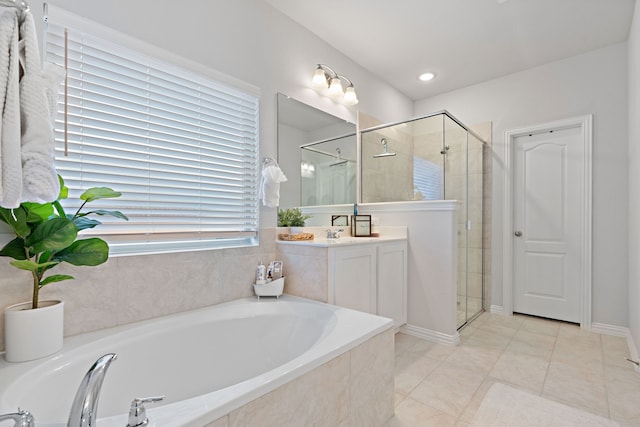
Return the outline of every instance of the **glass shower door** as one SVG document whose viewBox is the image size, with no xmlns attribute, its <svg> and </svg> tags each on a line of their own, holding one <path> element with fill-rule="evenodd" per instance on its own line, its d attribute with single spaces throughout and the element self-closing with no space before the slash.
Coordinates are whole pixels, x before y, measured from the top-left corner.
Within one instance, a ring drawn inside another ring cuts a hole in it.
<svg viewBox="0 0 640 427">
<path fill-rule="evenodd" d="M 453 120 L 444 115 L 443 129 L 444 137 L 442 151 L 444 155 L 444 195 L 446 200 L 457 200 L 461 203 L 458 216 L 458 229 L 457 236 L 458 240 L 457 273 L 457 326 L 459 327 L 465 324 L 467 320 L 468 302 L 467 296 L 468 292 L 467 285 L 468 256 L 467 209 L 467 131 Z"/>
<path fill-rule="evenodd" d="M 484 173 L 483 166 L 483 154 L 484 144 L 472 134 L 468 133 L 467 160 L 467 182 L 467 218 L 468 222 L 467 241 L 467 321 L 471 320 L 483 311 L 483 277 L 484 273 L 483 266 L 484 243 L 483 238 L 483 205 L 484 201 L 483 184 Z"/>
</svg>

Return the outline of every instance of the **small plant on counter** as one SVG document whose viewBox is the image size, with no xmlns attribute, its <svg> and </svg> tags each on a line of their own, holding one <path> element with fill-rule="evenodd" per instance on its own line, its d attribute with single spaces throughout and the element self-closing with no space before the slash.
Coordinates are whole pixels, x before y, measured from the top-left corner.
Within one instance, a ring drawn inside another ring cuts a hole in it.
<svg viewBox="0 0 640 427">
<path fill-rule="evenodd" d="M 278 210 L 278 227 L 304 227 L 306 220 L 312 217 L 311 215 L 304 215 L 299 208 L 288 208 L 290 209 Z"/>
<path fill-rule="evenodd" d="M 70 275 L 51 275 L 44 277 L 46 272 L 63 262 L 78 266 L 96 266 L 107 261 L 109 253 L 108 243 L 99 238 L 77 239 L 79 231 L 95 227 L 102 222 L 88 217 L 90 215 L 108 215 L 127 220 L 126 216 L 118 211 L 95 210 L 86 212 L 80 212 L 86 204 L 100 199 L 120 197 L 121 193 L 106 187 L 94 187 L 85 191 L 80 197 L 83 202 L 73 216 L 65 212 L 59 201 L 68 197 L 68 189 L 59 175 L 61 189 L 57 201 L 41 204 L 25 202 L 15 209 L 0 208 L 0 220 L 8 225 L 17 237 L 0 249 L 0 255 L 15 259 L 9 263 L 19 269 L 30 271 L 33 278 L 32 309 L 38 308 L 39 290 L 47 284 L 73 279 Z"/>
</svg>

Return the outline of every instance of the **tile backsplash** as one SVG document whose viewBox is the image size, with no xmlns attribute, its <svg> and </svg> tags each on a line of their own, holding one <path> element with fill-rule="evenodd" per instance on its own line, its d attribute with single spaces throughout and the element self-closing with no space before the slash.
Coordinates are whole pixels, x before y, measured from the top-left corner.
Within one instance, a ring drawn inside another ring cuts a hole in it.
<svg viewBox="0 0 640 427">
<path fill-rule="evenodd" d="M 117 257 L 112 257 L 104 264 L 94 267 L 78 267 L 62 265 L 56 269 L 56 273 L 73 275 L 76 280 L 50 284 L 41 290 L 41 299 L 61 299 L 65 301 L 65 337 L 142 320 L 199 308 L 253 295 L 252 287 L 255 277 L 255 267 L 260 260 L 267 262 L 275 258 L 275 228 L 260 229 L 260 245 L 256 247 L 167 254 Z M 1 258 L 0 266 L 0 308 L 31 299 L 30 274 L 10 266 L 8 258 Z M 0 351 L 4 349 L 4 318 L 0 315 Z"/>
</svg>

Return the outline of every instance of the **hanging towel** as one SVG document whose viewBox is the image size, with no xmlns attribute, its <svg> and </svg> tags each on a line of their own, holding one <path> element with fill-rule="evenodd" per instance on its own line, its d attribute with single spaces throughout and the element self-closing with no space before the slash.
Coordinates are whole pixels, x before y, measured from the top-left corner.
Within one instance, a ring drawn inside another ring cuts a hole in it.
<svg viewBox="0 0 640 427">
<path fill-rule="evenodd" d="M 59 182 L 54 163 L 54 149 L 53 122 L 59 87 L 64 77 L 64 69 L 51 64 L 43 71 L 40 66 L 40 57 L 33 18 L 30 12 L 25 12 L 23 16 L 19 34 L 20 62 L 23 74 L 20 83 L 21 148 L 22 168 L 22 201 L 42 203 L 56 200 L 60 192 Z"/>
<path fill-rule="evenodd" d="M 279 195 L 280 183 L 287 181 L 286 176 L 275 162 L 273 162 L 263 167 L 262 174 L 259 197 L 263 198 L 263 205 L 269 207 L 279 207 Z"/>
<path fill-rule="evenodd" d="M 12 7 L 0 8 L 0 206 L 11 208 L 19 207 L 22 185 L 22 172 L 20 126 L 19 76 L 19 52 L 18 41 L 19 37 L 18 10 Z"/>
</svg>

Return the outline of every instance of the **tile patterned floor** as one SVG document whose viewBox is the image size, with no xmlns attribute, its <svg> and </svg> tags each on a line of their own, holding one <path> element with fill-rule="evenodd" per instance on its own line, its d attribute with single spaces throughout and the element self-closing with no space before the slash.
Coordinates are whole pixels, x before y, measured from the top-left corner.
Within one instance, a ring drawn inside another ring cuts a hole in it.
<svg viewBox="0 0 640 427">
<path fill-rule="evenodd" d="M 455 347 L 437 344 L 402 334 L 396 334 L 396 397 L 395 416 L 385 427 L 468 426 L 490 386 L 497 381 L 570 406 L 612 419 L 626 426 L 640 426 L 640 376 L 625 359 L 629 354 L 625 338 L 585 332 L 575 325 L 518 315 L 511 317 L 485 313 L 461 331 L 461 344 Z"/>
</svg>

